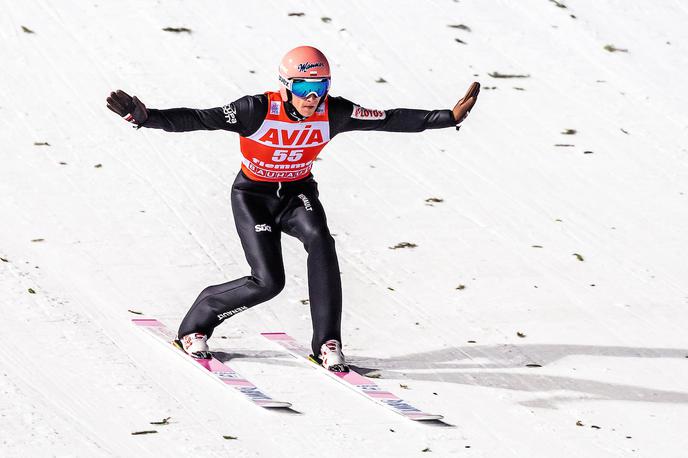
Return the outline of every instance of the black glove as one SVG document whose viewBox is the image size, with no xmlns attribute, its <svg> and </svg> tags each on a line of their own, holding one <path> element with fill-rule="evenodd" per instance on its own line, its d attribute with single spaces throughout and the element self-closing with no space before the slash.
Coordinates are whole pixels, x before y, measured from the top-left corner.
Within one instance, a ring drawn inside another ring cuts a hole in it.
<svg viewBox="0 0 688 458">
<path fill-rule="evenodd" d="M 106 98 L 108 108 L 115 113 L 122 117 L 127 121 L 134 123 L 138 126 L 142 126 L 148 118 L 148 113 L 144 104 L 135 96 L 133 98 L 120 89 L 115 92 L 111 92 L 110 96 Z"/>
</svg>

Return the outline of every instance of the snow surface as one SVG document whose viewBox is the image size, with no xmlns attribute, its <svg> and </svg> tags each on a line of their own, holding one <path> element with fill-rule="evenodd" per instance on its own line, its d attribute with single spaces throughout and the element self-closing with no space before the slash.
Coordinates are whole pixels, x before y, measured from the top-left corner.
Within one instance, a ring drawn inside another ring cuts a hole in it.
<svg viewBox="0 0 688 458">
<path fill-rule="evenodd" d="M 683 457 L 688 449 L 688 248 L 688 7 L 684 1 L 591 0 L 330 2 L 122 1 L 57 2 L 3 1 L 0 18 L 0 218 L 0 284 L 2 323 L 0 354 L 0 456 L 250 456 Z M 426 411 L 445 414 L 446 426 L 413 423 L 331 382 L 258 335 L 263 331 L 286 331 L 307 342 L 310 335 L 304 250 L 296 239 L 283 238 L 288 284 L 280 297 L 226 321 L 211 340 L 212 348 L 232 355 L 230 364 L 276 398 L 292 401 L 299 415 L 259 409 L 195 370 L 130 323 L 134 310 L 176 326 L 201 288 L 249 273 L 229 210 L 229 187 L 239 167 L 238 136 L 222 132 L 171 133 L 130 127 L 105 108 L 105 95 L 118 87 L 138 96 L 150 107 L 214 107 L 245 95 L 276 89 L 276 65 L 283 52 L 302 43 L 322 47 L 334 65 L 334 92 L 371 108 L 450 108 L 474 79 L 484 85 L 479 101 L 460 132 L 449 129 L 414 134 L 348 133 L 333 140 L 314 169 L 337 243 L 344 287 L 345 352 L 356 366 L 377 370 L 379 384 Z M 164 32 L 164 27 L 187 27 L 192 33 Z M 417 248 L 389 249 L 402 241 L 417 244 Z M 502 80 L 487 73 L 529 75 Z M 170 417 L 168 426 L 149 424 Z"/>
</svg>

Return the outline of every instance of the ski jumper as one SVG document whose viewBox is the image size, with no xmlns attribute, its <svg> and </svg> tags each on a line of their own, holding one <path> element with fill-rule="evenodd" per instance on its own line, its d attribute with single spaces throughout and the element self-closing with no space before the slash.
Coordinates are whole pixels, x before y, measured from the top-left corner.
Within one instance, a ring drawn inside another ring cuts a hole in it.
<svg viewBox="0 0 688 458">
<path fill-rule="evenodd" d="M 316 356 L 322 344 L 330 339 L 341 340 L 342 289 L 334 239 L 330 233 L 324 209 L 319 199 L 318 186 L 311 172 L 315 159 L 329 141 L 339 133 L 356 130 L 374 130 L 398 132 L 418 132 L 431 128 L 454 127 L 455 123 L 451 110 L 428 111 L 407 109 L 373 110 L 364 108 L 340 97 L 326 96 L 313 116 L 301 121 L 289 111 L 293 106 L 283 103 L 278 91 L 243 97 L 225 106 L 203 110 L 180 108 L 164 110 L 150 109 L 148 119 L 143 127 L 159 128 L 172 132 L 199 130 L 226 130 L 240 133 L 241 169 L 232 186 L 231 202 L 235 223 L 251 273 L 247 276 L 205 288 L 188 311 L 179 328 L 178 336 L 199 332 L 211 336 L 214 328 L 227 318 L 274 297 L 284 288 L 285 278 L 281 247 L 281 233 L 298 238 L 308 253 L 307 261 L 309 300 L 313 329 L 312 348 Z"/>
</svg>

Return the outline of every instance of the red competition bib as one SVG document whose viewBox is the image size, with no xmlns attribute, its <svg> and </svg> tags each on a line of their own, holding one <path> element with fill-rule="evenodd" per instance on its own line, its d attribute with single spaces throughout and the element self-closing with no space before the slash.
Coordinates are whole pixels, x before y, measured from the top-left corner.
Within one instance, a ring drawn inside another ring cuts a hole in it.
<svg viewBox="0 0 688 458">
<path fill-rule="evenodd" d="M 257 181 L 280 182 L 296 181 L 308 175 L 318 154 L 330 140 L 328 109 L 328 98 L 323 102 L 312 116 L 303 121 L 293 121 L 286 115 L 280 92 L 268 92 L 268 112 L 259 129 L 249 137 L 240 137 L 240 148 L 243 156 L 242 169 L 249 178 Z"/>
</svg>

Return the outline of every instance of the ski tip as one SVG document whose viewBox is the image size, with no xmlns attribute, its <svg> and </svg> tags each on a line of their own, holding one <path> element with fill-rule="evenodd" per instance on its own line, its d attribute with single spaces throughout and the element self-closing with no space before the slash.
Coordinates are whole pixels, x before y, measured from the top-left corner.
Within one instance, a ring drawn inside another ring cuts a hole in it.
<svg viewBox="0 0 688 458">
<path fill-rule="evenodd" d="M 161 324 L 157 319 L 150 319 L 136 318 L 131 320 L 135 325 L 142 326 L 157 326 Z"/>
<path fill-rule="evenodd" d="M 270 400 L 272 401 L 262 401 L 257 403 L 261 406 L 261 407 L 275 409 L 282 409 L 291 408 L 292 404 L 290 402 L 280 401 Z"/>
<path fill-rule="evenodd" d="M 419 415 L 409 416 L 409 418 L 415 421 L 435 421 L 444 419 L 443 415 L 429 414 L 421 414 L 423 415 Z"/>
<path fill-rule="evenodd" d="M 282 341 L 289 341 L 294 339 L 287 334 L 288 333 L 282 332 L 262 332 L 261 335 L 267 339 L 271 341 L 281 342 Z"/>
</svg>

